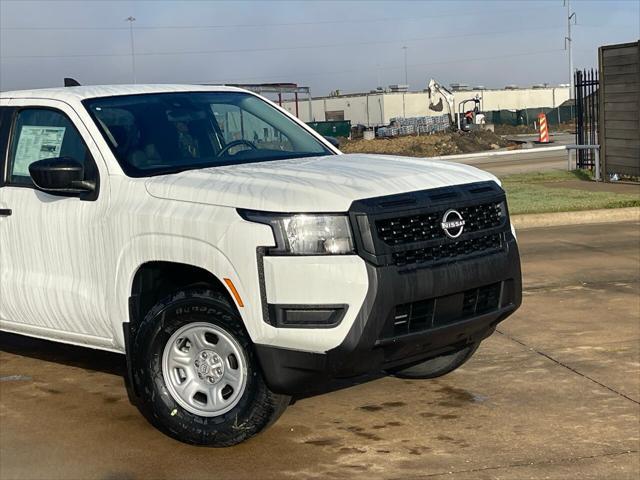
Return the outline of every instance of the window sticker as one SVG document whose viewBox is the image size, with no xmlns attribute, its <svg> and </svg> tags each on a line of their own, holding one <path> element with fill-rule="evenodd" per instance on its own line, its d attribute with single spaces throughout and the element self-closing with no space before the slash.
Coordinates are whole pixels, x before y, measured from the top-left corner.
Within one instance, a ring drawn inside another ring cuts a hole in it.
<svg viewBox="0 0 640 480">
<path fill-rule="evenodd" d="M 59 157 L 63 140 L 65 135 L 66 127 L 40 126 L 22 126 L 20 133 L 13 164 L 12 175 L 19 176 L 29 176 L 29 172 L 28 168 L 30 164 L 41 159 Z"/>
</svg>

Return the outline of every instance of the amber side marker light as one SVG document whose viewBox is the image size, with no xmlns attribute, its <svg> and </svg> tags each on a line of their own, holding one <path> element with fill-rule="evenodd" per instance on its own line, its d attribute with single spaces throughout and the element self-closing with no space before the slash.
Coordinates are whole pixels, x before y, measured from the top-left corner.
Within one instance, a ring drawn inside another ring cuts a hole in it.
<svg viewBox="0 0 640 480">
<path fill-rule="evenodd" d="M 228 278 L 224 278 L 224 281 L 232 293 L 239 307 L 244 307 L 244 304 L 235 286 L 232 281 Z"/>
</svg>

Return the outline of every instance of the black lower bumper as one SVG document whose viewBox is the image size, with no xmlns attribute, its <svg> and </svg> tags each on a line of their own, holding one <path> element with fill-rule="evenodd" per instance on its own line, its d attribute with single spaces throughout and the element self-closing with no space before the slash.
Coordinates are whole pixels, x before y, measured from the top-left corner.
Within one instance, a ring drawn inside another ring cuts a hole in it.
<svg viewBox="0 0 640 480">
<path fill-rule="evenodd" d="M 501 252 L 460 262 L 401 273 L 396 266 L 377 267 L 367 264 L 369 287 L 365 300 L 347 336 L 339 346 L 323 354 L 284 349 L 265 345 L 255 345 L 268 386 L 275 392 L 298 395 L 321 391 L 336 379 L 355 377 L 420 362 L 461 348 L 469 344 L 480 342 L 494 331 L 496 325 L 516 310 L 521 302 L 521 276 L 519 255 L 516 240 L 507 232 L 505 247 Z M 417 302 L 423 305 L 431 299 L 435 301 L 429 314 L 434 318 L 423 329 L 399 334 L 393 328 L 398 307 Z M 493 304 L 467 314 L 463 304 L 474 292 L 490 285 L 499 287 L 499 297 Z"/>
</svg>

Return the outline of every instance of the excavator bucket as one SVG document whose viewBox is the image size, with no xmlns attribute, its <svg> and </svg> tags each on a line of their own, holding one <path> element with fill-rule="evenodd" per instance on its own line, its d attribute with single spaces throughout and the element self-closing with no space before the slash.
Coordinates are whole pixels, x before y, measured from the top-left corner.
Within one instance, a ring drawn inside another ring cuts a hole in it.
<svg viewBox="0 0 640 480">
<path fill-rule="evenodd" d="M 429 109 L 436 112 L 442 112 L 443 110 L 443 101 L 441 97 L 435 105 L 431 99 L 430 98 L 429 105 Z"/>
</svg>

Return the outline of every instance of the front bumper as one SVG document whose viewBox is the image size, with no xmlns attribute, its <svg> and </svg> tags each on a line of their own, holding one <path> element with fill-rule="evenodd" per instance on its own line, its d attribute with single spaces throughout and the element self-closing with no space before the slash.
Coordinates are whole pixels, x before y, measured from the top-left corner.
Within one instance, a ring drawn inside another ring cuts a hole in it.
<svg viewBox="0 0 640 480">
<path fill-rule="evenodd" d="M 516 240 L 510 232 L 505 234 L 505 247 L 502 251 L 468 260 L 404 272 L 395 266 L 377 266 L 367 263 L 368 287 L 365 299 L 346 337 L 341 344 L 325 353 L 314 353 L 256 344 L 256 350 L 268 386 L 275 392 L 293 395 L 301 395 L 326 389 L 336 379 L 349 378 L 415 363 L 453 351 L 472 343 L 479 342 L 491 334 L 498 323 L 506 318 L 518 308 L 521 302 L 521 276 L 519 255 Z M 396 320 L 398 307 L 418 302 L 422 305 L 433 300 L 432 322 L 426 329 L 400 334 L 394 333 L 393 326 Z M 500 295 L 491 308 L 475 310 L 471 315 L 465 315 L 463 301 L 475 290 L 479 291 L 488 286 L 496 287 Z"/>
</svg>

